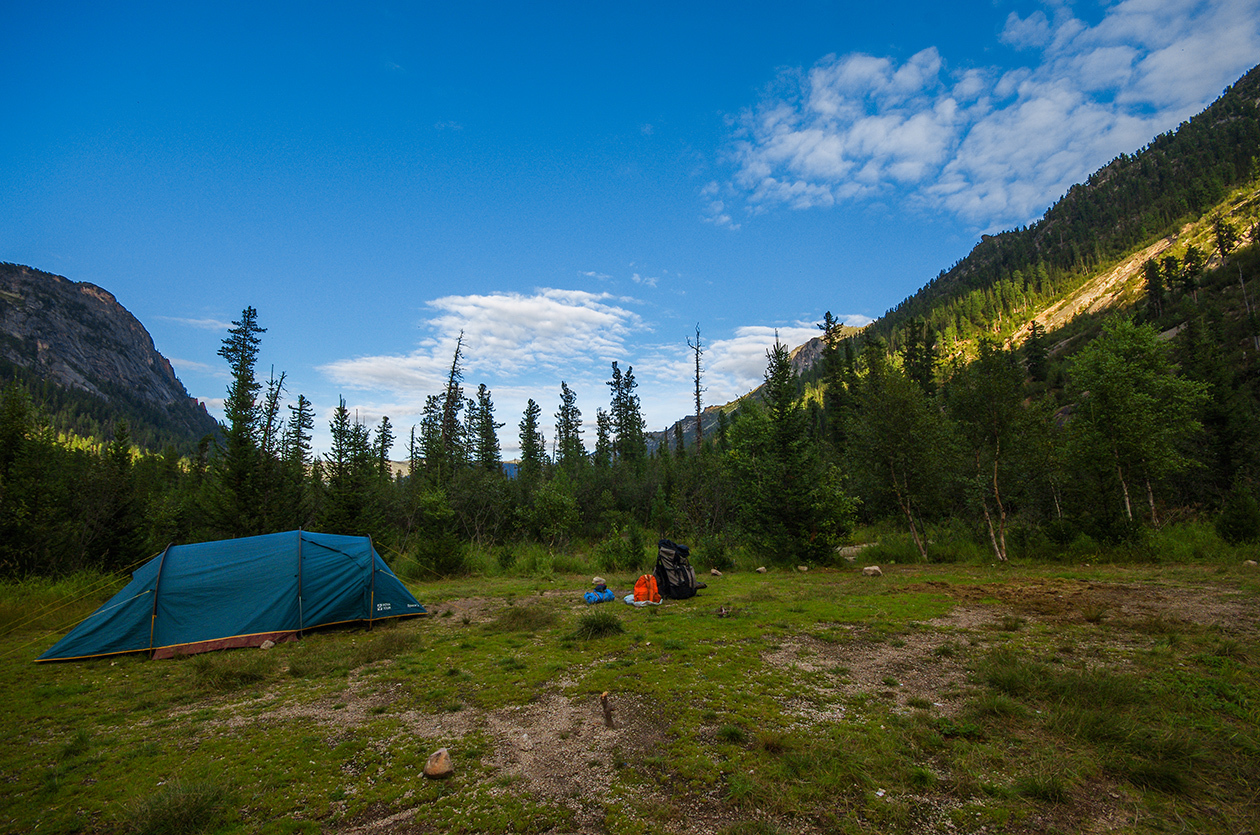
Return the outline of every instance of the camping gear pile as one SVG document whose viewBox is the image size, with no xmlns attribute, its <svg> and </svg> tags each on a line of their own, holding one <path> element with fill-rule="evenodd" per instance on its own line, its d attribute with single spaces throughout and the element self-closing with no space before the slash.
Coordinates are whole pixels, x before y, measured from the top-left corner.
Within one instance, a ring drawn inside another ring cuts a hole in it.
<svg viewBox="0 0 1260 835">
<path fill-rule="evenodd" d="M 663 599 L 683 600 L 695 596 L 698 590 L 706 588 L 706 584 L 697 581 L 689 559 L 689 547 L 662 538 L 658 544 L 658 556 L 654 573 L 641 575 L 636 583 L 634 592 L 624 598 L 624 602 L 633 606 L 659 605 Z"/>
<path fill-rule="evenodd" d="M 594 604 L 604 602 L 609 602 L 615 600 L 615 594 L 607 588 L 605 579 L 599 577 L 593 577 L 593 590 L 585 593 L 584 597 L 586 604 Z"/>
</svg>

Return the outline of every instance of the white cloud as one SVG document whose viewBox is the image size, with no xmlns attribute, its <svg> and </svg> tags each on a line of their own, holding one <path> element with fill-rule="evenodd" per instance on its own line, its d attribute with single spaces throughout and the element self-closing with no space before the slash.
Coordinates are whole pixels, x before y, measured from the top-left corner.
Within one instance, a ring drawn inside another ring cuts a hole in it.
<svg viewBox="0 0 1260 835">
<path fill-rule="evenodd" d="M 451 363 L 458 334 L 463 331 L 464 370 L 467 377 L 508 375 L 548 371 L 555 372 L 590 363 L 601 363 L 622 357 L 627 335 L 646 328 L 640 316 L 623 306 L 630 300 L 583 291 L 545 288 L 528 295 L 512 293 L 442 297 L 427 303 L 434 313 L 426 324 L 435 334 L 421 342 L 417 350 L 405 355 L 368 356 L 336 361 L 319 369 L 337 383 L 352 388 L 431 393 L 440 390 Z"/>
<path fill-rule="evenodd" d="M 776 338 L 790 350 L 804 344 L 821 333 L 815 324 L 800 322 L 777 328 L 765 326 L 744 326 L 736 329 L 734 336 L 728 339 L 716 340 L 706 346 L 703 358 L 704 373 L 702 383 L 706 388 L 707 403 L 724 403 L 741 396 L 763 383 L 767 362 L 767 352 L 772 349 Z M 682 358 L 673 372 L 674 377 L 691 380 L 694 374 L 694 358 L 688 355 Z"/>
<path fill-rule="evenodd" d="M 182 372 L 191 372 L 209 374 L 220 376 L 229 376 L 217 366 L 212 366 L 202 362 L 178 358 L 170 356 L 169 360 L 173 367 Z"/>
<path fill-rule="evenodd" d="M 633 334 L 649 330 L 640 316 L 628 308 L 634 300 L 605 293 L 543 288 L 530 294 L 506 293 L 442 297 L 428 302 L 429 315 L 422 325 L 429 333 L 411 353 L 347 358 L 319 368 L 336 385 L 360 396 L 355 404 L 347 396 L 347 406 L 368 423 L 376 423 L 381 415 L 389 415 L 401 440 L 419 420 L 427 396 L 442 391 L 449 372 L 458 335 L 463 331 L 462 364 L 465 393 L 471 397 L 480 382 L 489 386 L 498 419 L 507 425 L 499 433 L 505 456 L 514 455 L 517 425 L 528 399 L 533 398 L 542 406 L 545 424 L 556 407 L 550 400 L 554 394 L 557 404 L 560 380 L 566 380 L 577 393 L 586 419 L 593 424 L 596 406 L 607 401 L 604 381 L 613 360 L 628 366 L 633 347 L 627 344 Z"/>
<path fill-rule="evenodd" d="M 168 321 L 198 329 L 216 331 L 226 331 L 232 328 L 232 323 L 210 318 L 187 318 L 177 317 L 159 316 L 155 318 Z"/>
<path fill-rule="evenodd" d="M 924 49 L 903 62 L 865 54 L 827 56 L 809 69 L 782 72 L 763 101 L 737 117 L 728 152 L 735 171 L 725 188 L 711 182 L 703 191 L 708 222 L 734 227 L 737 204 L 750 216 L 779 207 L 806 209 L 897 192 L 911 202 L 948 211 L 989 230 L 1030 222 L 1065 191 L 1121 152 L 1132 152 L 1201 109 L 1254 63 L 1260 53 L 1260 0 L 1126 0 L 1105 7 L 1102 19 L 1092 27 L 1075 16 L 1069 4 L 1050 4 L 1024 18 L 1009 14 L 1000 37 L 1009 46 L 1033 52 L 1033 66 L 952 68 L 936 48 Z"/>
</svg>

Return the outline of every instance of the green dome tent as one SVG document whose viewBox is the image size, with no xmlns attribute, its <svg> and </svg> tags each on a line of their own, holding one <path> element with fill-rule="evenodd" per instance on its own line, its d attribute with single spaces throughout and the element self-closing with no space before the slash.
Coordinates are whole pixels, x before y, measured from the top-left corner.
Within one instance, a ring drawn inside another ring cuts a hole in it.
<svg viewBox="0 0 1260 835">
<path fill-rule="evenodd" d="M 145 650 L 157 658 L 295 639 L 303 630 L 335 624 L 425 614 L 425 610 L 374 550 L 369 538 L 294 531 L 253 537 L 170 547 L 135 571 L 130 583 L 36 660 L 41 661 L 75 659 Z"/>
</svg>

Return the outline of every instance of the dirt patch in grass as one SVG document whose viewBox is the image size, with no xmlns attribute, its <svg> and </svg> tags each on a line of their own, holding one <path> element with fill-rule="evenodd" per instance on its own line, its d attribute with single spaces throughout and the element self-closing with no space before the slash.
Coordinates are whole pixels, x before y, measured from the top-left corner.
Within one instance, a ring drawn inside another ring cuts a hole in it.
<svg viewBox="0 0 1260 835">
<path fill-rule="evenodd" d="M 1044 622 L 1085 623 L 1112 618 L 1133 623 L 1157 619 L 1219 629 L 1224 633 L 1243 637 L 1260 635 L 1257 618 L 1260 613 L 1260 601 L 1238 596 L 1224 596 L 1212 588 L 1186 588 L 1145 584 L 1117 584 L 1052 578 L 1041 580 L 1022 580 L 1017 583 L 992 583 L 973 585 L 957 585 L 941 582 L 928 582 L 912 585 L 907 589 L 941 593 L 961 603 L 977 603 L 988 600 L 999 601 L 989 609 L 998 617 L 1005 611 L 1015 615 L 1032 616 Z"/>
</svg>

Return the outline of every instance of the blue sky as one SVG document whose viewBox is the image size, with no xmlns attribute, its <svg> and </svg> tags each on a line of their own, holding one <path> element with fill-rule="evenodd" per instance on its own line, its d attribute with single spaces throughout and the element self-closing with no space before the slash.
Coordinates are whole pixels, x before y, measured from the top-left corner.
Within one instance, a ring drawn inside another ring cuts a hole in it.
<svg viewBox="0 0 1260 835">
<path fill-rule="evenodd" d="M 1260 0 L 1073 2 L 887 0 L 883 3 L 506 4 L 502 3 L 0 3 L 0 113 L 0 258 L 105 287 L 144 323 L 193 396 L 217 411 L 229 380 L 217 350 L 229 323 L 252 305 L 265 328 L 258 371 L 285 371 L 290 395 L 305 394 L 318 408 L 317 445 L 327 438 L 327 418 L 341 396 L 370 425 L 386 414 L 404 439 L 428 395 L 440 390 L 458 332 L 465 333 L 465 384 L 491 388 L 506 455 L 514 455 L 524 402 L 533 397 L 550 422 L 564 379 L 576 393 L 591 444 L 596 407 L 607 407 L 611 361 L 633 366 L 649 430 L 691 413 L 692 359 L 686 343 L 701 329 L 707 403 L 725 403 L 759 384 L 774 332 L 792 346 L 810 338 L 826 310 L 857 325 L 879 316 L 967 253 L 980 235 L 1033 221 L 1074 182 L 1195 114 L 1260 59 Z"/>
</svg>

